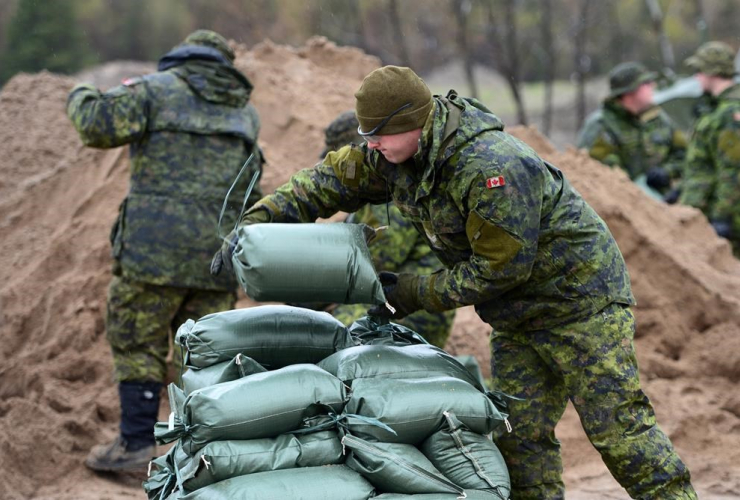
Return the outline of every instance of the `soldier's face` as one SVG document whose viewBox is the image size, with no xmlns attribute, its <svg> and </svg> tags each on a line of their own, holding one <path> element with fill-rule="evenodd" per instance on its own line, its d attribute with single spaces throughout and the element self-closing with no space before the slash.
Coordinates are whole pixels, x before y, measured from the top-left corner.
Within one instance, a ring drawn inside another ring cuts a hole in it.
<svg viewBox="0 0 740 500">
<path fill-rule="evenodd" d="M 422 128 L 398 134 L 373 136 L 372 138 L 367 138 L 367 143 L 369 148 L 378 150 L 386 159 L 392 163 L 401 163 L 411 158 L 418 150 Z"/>
</svg>

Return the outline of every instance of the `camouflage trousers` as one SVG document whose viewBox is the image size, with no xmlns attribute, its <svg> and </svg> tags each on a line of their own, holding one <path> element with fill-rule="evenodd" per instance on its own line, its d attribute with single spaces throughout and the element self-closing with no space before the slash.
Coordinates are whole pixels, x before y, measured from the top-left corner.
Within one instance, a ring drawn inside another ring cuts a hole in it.
<svg viewBox="0 0 740 500">
<path fill-rule="evenodd" d="M 117 381 L 164 381 L 167 373 L 167 359 L 173 332 L 188 319 L 196 320 L 205 315 L 233 308 L 236 300 L 235 292 L 222 292 L 153 285 L 114 276 L 109 286 L 106 324 L 107 338 L 111 347 L 114 361 L 114 376 Z"/>
<path fill-rule="evenodd" d="M 393 322 L 403 325 L 420 334 L 431 344 L 444 349 L 447 340 L 450 334 L 455 313 L 454 310 L 441 313 L 431 313 L 424 311 L 418 311 L 406 317 L 399 320 L 393 320 Z M 334 317 L 343 323 L 348 326 L 359 318 L 366 315 L 368 309 L 373 306 L 358 304 L 341 304 L 334 308 L 331 312 Z"/>
<path fill-rule="evenodd" d="M 637 362 L 633 345 L 634 319 L 629 307 L 613 304 L 593 316 L 549 330 L 521 332 L 493 332 L 491 337 L 493 386 L 524 400 L 510 402 L 510 416 L 513 432 L 500 431 L 495 440 L 506 460 L 512 479 L 512 500 L 531 499 L 564 499 L 560 446 L 554 431 L 570 399 L 577 411 L 587 436 L 614 477 L 633 499 L 697 499 L 690 481 L 690 473 L 657 423 L 651 403 L 640 387 Z"/>
</svg>

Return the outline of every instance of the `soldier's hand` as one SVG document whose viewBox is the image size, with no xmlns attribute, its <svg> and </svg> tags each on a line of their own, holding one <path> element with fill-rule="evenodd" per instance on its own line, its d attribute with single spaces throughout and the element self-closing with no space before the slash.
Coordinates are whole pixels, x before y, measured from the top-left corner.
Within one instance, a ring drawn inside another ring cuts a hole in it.
<svg viewBox="0 0 740 500">
<path fill-rule="evenodd" d="M 225 238 L 220 250 L 215 253 L 212 259 L 210 269 L 211 275 L 216 276 L 221 272 L 222 268 L 226 268 L 228 272 L 233 272 L 232 257 L 238 238 L 235 229 Z M 258 209 L 245 213 L 239 223 L 239 227 L 257 223 L 266 223 L 271 221 L 270 214 L 264 209 Z"/>
<path fill-rule="evenodd" d="M 224 240 L 221 249 L 215 253 L 211 261 L 210 270 L 211 275 L 216 276 L 220 274 L 222 268 L 226 268 L 228 272 L 233 272 L 233 266 L 231 261 L 235 247 L 238 241 L 238 237 L 236 231 L 232 231 Z"/>
<path fill-rule="evenodd" d="M 423 308 L 418 293 L 418 282 L 419 278 L 417 275 L 406 273 L 397 274 L 389 272 L 382 272 L 378 274 L 388 304 L 395 309 L 395 314 L 385 305 L 379 305 L 375 306 L 368 311 L 368 315 L 378 316 L 391 319 L 400 319 Z"/>
<path fill-rule="evenodd" d="M 646 182 L 649 187 L 661 192 L 670 187 L 671 181 L 668 171 L 662 167 L 654 167 L 649 169 L 646 175 Z"/>
</svg>

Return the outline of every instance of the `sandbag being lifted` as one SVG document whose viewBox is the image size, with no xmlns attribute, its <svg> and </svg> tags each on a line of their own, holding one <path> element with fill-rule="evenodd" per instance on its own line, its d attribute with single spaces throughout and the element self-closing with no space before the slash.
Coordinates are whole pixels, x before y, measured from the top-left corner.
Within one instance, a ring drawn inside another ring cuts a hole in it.
<svg viewBox="0 0 740 500">
<path fill-rule="evenodd" d="M 253 359 L 266 368 L 273 369 L 300 363 L 316 363 L 340 349 L 355 345 L 345 326 L 329 314 L 303 308 L 280 305 L 266 305 L 255 307 L 225 311 L 204 316 L 197 321 L 188 320 L 178 330 L 174 341 L 185 349 L 185 365 L 202 369 L 220 362 L 231 360 L 240 353 Z"/>
<path fill-rule="evenodd" d="M 238 240 L 232 259 L 235 274 L 239 283 L 249 297 L 258 301 L 274 301 L 300 303 L 311 302 L 321 302 L 355 304 L 385 304 L 385 299 L 381 284 L 376 274 L 365 238 L 375 232 L 365 224 L 324 223 L 293 224 L 271 223 L 242 226 L 237 230 Z"/>
</svg>

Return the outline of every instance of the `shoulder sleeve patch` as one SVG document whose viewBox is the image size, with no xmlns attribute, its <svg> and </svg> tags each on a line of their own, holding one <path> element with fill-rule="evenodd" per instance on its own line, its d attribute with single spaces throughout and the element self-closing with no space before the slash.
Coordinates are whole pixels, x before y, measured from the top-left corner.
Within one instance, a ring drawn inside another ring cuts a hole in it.
<svg viewBox="0 0 740 500">
<path fill-rule="evenodd" d="M 474 253 L 488 260 L 491 269 L 496 270 L 502 268 L 512 260 L 522 247 L 523 245 L 502 228 L 494 224 L 481 216 L 476 210 L 471 211 L 466 222 L 466 234 L 469 242 Z"/>
<path fill-rule="evenodd" d="M 348 187 L 355 189 L 359 187 L 362 167 L 364 162 L 365 157 L 364 153 L 358 146 L 352 145 L 348 145 L 341 148 L 337 151 L 330 152 L 324 159 L 324 163 L 332 167 L 336 175 L 342 184 Z"/>
</svg>

